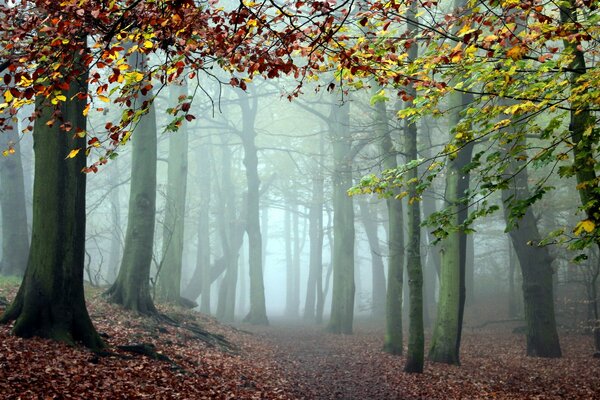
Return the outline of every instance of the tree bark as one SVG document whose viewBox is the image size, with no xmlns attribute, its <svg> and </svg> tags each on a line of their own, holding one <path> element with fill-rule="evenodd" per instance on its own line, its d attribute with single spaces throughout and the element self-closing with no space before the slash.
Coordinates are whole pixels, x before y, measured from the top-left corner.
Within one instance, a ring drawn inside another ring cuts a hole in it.
<svg viewBox="0 0 600 400">
<path fill-rule="evenodd" d="M 517 221 L 512 221 L 510 215 L 510 202 L 524 200 L 530 197 L 528 187 L 528 175 L 524 160 L 520 160 L 513 156 L 505 174 L 510 177 L 510 188 L 502 190 L 505 217 L 508 227 L 513 227 L 509 231 L 509 235 L 520 265 L 523 279 L 524 314 L 527 327 L 526 333 L 527 341 L 527 355 L 541 357 L 561 357 L 561 351 L 556 327 L 554 307 L 552 258 L 546 246 L 538 246 L 541 238 L 532 209 L 528 207 L 523 216 Z M 522 142 L 518 141 L 513 145 L 522 148 Z"/>
<path fill-rule="evenodd" d="M 371 313 L 373 317 L 380 318 L 385 316 L 386 283 L 385 278 L 384 267 L 378 233 L 377 213 L 372 211 L 370 207 L 375 204 L 369 203 L 363 199 L 359 199 L 359 208 L 364 229 L 366 234 L 370 249 L 372 269 L 372 284 Z"/>
<path fill-rule="evenodd" d="M 388 268 L 386 298 L 386 319 L 384 341 L 384 351 L 393 354 L 403 354 L 402 297 L 404 261 L 404 232 L 403 228 L 404 222 L 402 201 L 390 197 L 386 202 L 388 217 Z M 386 109 L 383 101 L 375 104 L 376 114 L 376 129 L 377 135 L 380 139 L 379 146 L 382 159 L 382 166 L 384 170 L 397 168 L 397 153 L 394 147 L 389 129 Z"/>
<path fill-rule="evenodd" d="M 36 109 L 40 113 L 34 128 L 35 174 L 33 200 L 32 240 L 27 267 L 24 278 L 15 299 L 1 318 L 3 324 L 15 319 L 13 330 L 14 335 L 26 338 L 36 336 L 58 340 L 73 344 L 78 343 L 93 349 L 103 348 L 104 344 L 92 324 L 85 305 L 83 282 L 85 247 L 85 231 L 86 221 L 85 206 L 86 176 L 81 171 L 86 165 L 85 149 L 86 139 L 60 129 L 60 122 L 51 126 L 46 123 L 54 118 L 54 109 L 45 99 L 37 98 Z M 60 104 L 61 119 L 71 123 L 74 131 L 86 129 L 86 118 L 82 115 L 86 102 L 76 98 L 79 92 L 87 94 L 87 72 L 77 64 L 69 73 L 80 78 L 70 83 L 70 89 L 62 94 L 68 99 Z M 67 158 L 72 149 L 82 149 L 74 158 Z M 85 39 L 82 39 L 81 49 L 85 47 Z"/>
<path fill-rule="evenodd" d="M 312 179 L 312 198 L 309 210 L 309 238 L 310 246 L 309 273 L 307 285 L 307 292 L 304 313 L 304 320 L 318 322 L 316 318 L 316 306 L 323 294 L 322 281 L 322 261 L 323 239 L 323 178 L 319 171 Z"/>
<path fill-rule="evenodd" d="M 122 261 L 117 280 L 105 294 L 109 301 L 120 305 L 127 309 L 144 314 L 153 314 L 157 312 L 150 294 L 150 272 L 154 237 L 156 202 L 156 181 L 157 147 L 156 119 L 154 105 L 147 106 L 146 102 L 152 98 L 152 93 L 148 92 L 144 97 L 140 92 L 134 106 L 142 109 L 147 107 L 147 113 L 140 117 L 132 135 L 132 165 L 128 220 Z M 130 57 L 129 64 L 140 71 L 147 67 L 145 57 L 138 53 Z"/>
<path fill-rule="evenodd" d="M 188 133 L 185 125 L 182 125 L 177 132 L 170 133 L 169 144 L 167 192 L 166 194 L 165 217 L 163 228 L 162 255 L 162 265 L 158 278 L 158 293 L 161 300 L 175 304 L 180 304 L 182 260 L 183 254 L 186 198 L 188 165 Z M 181 85 L 170 85 L 171 104 L 177 104 L 180 96 L 187 96 L 187 85 L 184 81 Z"/>
<path fill-rule="evenodd" d="M 341 333 L 348 334 L 352 333 L 354 309 L 355 286 L 354 277 L 354 241 L 355 237 L 353 200 L 345 193 L 352 185 L 352 160 L 350 156 L 352 148 L 352 141 L 348 127 L 349 123 L 349 103 L 347 102 L 340 106 L 332 103 L 329 126 L 333 150 L 334 164 L 333 179 L 333 208 L 334 212 L 333 221 L 334 240 L 333 247 L 333 283 L 331 317 L 328 326 L 328 330 L 333 333 Z"/>
<path fill-rule="evenodd" d="M 18 121 L 9 122 L 12 117 L 9 113 L 9 108 L 0 113 L 0 118 L 5 120 L 4 128 L 0 130 L 0 152 L 9 152 L 6 156 L 0 156 L 0 201 L 2 224 L 2 258 L 0 262 L 0 274 L 22 277 L 25 272 L 29 250 L 29 237 L 26 204 L 24 176 L 19 139 L 19 130 Z M 0 74 L 1 80 L 4 74 Z M 1 0 L 0 4 L 5 4 Z"/>
<path fill-rule="evenodd" d="M 414 373 L 422 373 L 424 361 L 424 338 L 423 315 L 423 276 L 421 262 L 421 238 L 420 234 L 421 228 L 421 219 L 420 202 L 416 188 L 418 181 L 418 171 L 416 167 L 407 172 L 407 177 L 409 182 L 408 191 L 408 208 L 407 212 L 408 226 L 407 261 L 407 270 L 409 290 L 409 334 L 405 368 L 405 372 Z M 405 133 L 405 146 L 408 160 L 418 160 L 417 141 L 417 124 L 407 122 Z M 412 4 L 407 15 L 411 20 L 416 20 L 416 7 Z M 414 58 L 417 54 L 417 48 L 414 44 L 409 51 L 409 57 Z M 409 107 L 413 107 L 412 101 L 408 101 Z M 411 95 L 415 96 L 416 92 L 412 90 Z"/>
<path fill-rule="evenodd" d="M 247 196 L 247 213 L 246 232 L 248 236 L 248 243 L 249 253 L 248 257 L 250 281 L 250 309 L 243 321 L 253 324 L 260 325 L 269 325 L 266 311 L 262 259 L 262 239 L 260 229 L 260 216 L 259 195 L 260 182 L 258 171 L 258 161 L 254 126 L 257 110 L 257 100 L 255 96 L 252 108 L 248 98 L 245 94 L 240 96 L 240 103 L 242 111 L 243 124 L 242 131 L 242 142 L 244 149 L 244 161 L 248 189 Z"/>
</svg>

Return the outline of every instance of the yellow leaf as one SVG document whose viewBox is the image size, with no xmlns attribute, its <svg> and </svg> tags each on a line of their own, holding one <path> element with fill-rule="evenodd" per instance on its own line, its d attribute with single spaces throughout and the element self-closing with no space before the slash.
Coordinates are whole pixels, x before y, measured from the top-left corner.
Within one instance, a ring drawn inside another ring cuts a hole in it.
<svg viewBox="0 0 600 400">
<path fill-rule="evenodd" d="M 143 80 L 144 76 L 145 75 L 137 71 L 133 71 L 125 74 L 125 79 L 130 82 L 139 82 Z"/>
<path fill-rule="evenodd" d="M 146 40 L 143 45 L 145 47 L 143 48 L 150 49 L 154 47 L 154 46 L 153 42 L 149 40 Z"/>
<path fill-rule="evenodd" d="M 84 115 L 82 116 L 87 116 L 89 112 L 91 104 L 89 102 L 85 107 L 82 113 Z"/>
<path fill-rule="evenodd" d="M 527 52 L 527 49 L 524 47 L 519 46 L 521 45 L 516 45 L 507 51 L 506 55 L 513 60 L 519 60 L 523 58 Z"/>
<path fill-rule="evenodd" d="M 77 156 L 77 155 L 80 151 L 80 149 L 79 148 L 71 150 L 69 154 L 68 154 L 66 158 L 73 158 Z"/>
<path fill-rule="evenodd" d="M 106 96 L 102 95 L 98 95 L 98 99 L 104 102 L 109 103 L 110 101 L 110 99 Z"/>
<path fill-rule="evenodd" d="M 56 95 L 51 101 L 52 104 L 54 105 L 58 104 L 59 101 L 66 101 L 66 96 L 62 95 Z"/>
<path fill-rule="evenodd" d="M 588 233 L 594 232 L 595 226 L 594 222 L 588 219 L 579 222 L 573 231 L 576 236 L 579 236 L 584 231 Z"/>
<path fill-rule="evenodd" d="M 6 103 L 10 103 L 13 99 L 15 97 L 11 94 L 10 90 L 8 90 L 4 92 L 4 98 Z"/>
</svg>

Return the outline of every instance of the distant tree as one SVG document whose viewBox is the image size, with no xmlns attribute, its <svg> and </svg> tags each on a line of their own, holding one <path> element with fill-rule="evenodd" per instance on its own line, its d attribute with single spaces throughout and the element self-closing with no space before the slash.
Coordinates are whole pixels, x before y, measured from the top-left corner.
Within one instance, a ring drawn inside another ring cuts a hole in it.
<svg viewBox="0 0 600 400">
<path fill-rule="evenodd" d="M 187 185 L 188 163 L 188 133 L 185 125 L 176 118 L 175 122 L 171 123 L 170 128 L 175 131 L 170 134 L 169 141 L 169 148 L 165 213 L 165 219 L 163 227 L 162 259 L 158 276 L 158 295 L 161 300 L 176 304 L 181 304 L 181 279 L 184 237 Z M 171 103 L 175 105 L 188 103 L 187 84 L 184 80 L 183 84 L 169 86 Z"/>
<path fill-rule="evenodd" d="M 24 178 L 18 130 L 18 124 L 12 123 L 0 129 L 0 152 L 4 152 L 0 159 L 0 206 L 2 214 L 2 259 L 0 263 L 0 273 L 6 275 L 23 276 L 27 263 L 27 258 L 29 251 L 29 236 L 27 219 Z M 13 118 L 6 112 L 0 112 L 0 119 L 9 119 Z"/>
<path fill-rule="evenodd" d="M 257 97 L 253 96 L 252 104 L 247 94 L 240 94 L 240 104 L 242 112 L 242 128 L 241 137 L 244 150 L 244 165 L 246 170 L 247 188 L 248 186 L 247 200 L 246 232 L 248 236 L 250 285 L 250 309 L 243 321 L 250 323 L 262 325 L 269 324 L 266 311 L 262 259 L 262 239 L 260 229 L 260 208 L 259 204 L 260 196 L 260 181 L 258 173 L 258 159 L 255 141 L 256 134 L 255 129 L 255 121 L 257 113 Z"/>
</svg>

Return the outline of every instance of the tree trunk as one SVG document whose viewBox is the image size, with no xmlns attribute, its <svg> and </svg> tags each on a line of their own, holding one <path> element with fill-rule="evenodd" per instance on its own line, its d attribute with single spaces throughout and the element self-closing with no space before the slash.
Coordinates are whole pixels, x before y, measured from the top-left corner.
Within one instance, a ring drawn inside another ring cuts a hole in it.
<svg viewBox="0 0 600 400">
<path fill-rule="evenodd" d="M 246 232 L 248 236 L 248 243 L 249 253 L 248 257 L 250 281 L 250 311 L 243 320 L 252 324 L 263 325 L 268 325 L 268 320 L 266 312 L 262 259 L 262 239 L 260 229 L 259 195 L 260 182 L 258 171 L 258 161 L 254 126 L 257 110 L 257 98 L 255 97 L 251 108 L 247 94 L 243 93 L 240 97 L 240 103 L 243 117 L 242 142 L 244 149 L 244 161 L 248 189 L 247 196 L 247 211 Z"/>
<path fill-rule="evenodd" d="M 110 189 L 110 193 L 109 197 L 111 213 L 111 221 L 112 229 L 110 235 L 110 250 L 108 265 L 107 281 L 111 284 L 116 280 L 119 270 L 119 265 L 122 255 L 123 246 L 122 239 L 121 214 L 120 187 L 114 184 L 119 181 L 118 168 L 118 159 L 114 159 L 106 168 L 106 172 L 107 184 L 113 185 Z"/>
<path fill-rule="evenodd" d="M 403 209 L 401 200 L 391 198 L 386 200 L 388 216 L 388 269 L 386 299 L 386 320 L 384 342 L 384 351 L 393 354 L 402 354 L 403 350 L 402 313 L 402 292 L 403 286 L 404 252 Z M 389 129 L 385 103 L 379 102 L 375 104 L 376 112 L 376 129 L 377 135 L 380 139 L 379 145 L 383 170 L 397 168 L 397 153 L 394 148 Z"/>
<path fill-rule="evenodd" d="M 333 208 L 334 212 L 333 223 L 333 283 L 331 315 L 328 327 L 329 332 L 348 334 L 352 333 L 354 308 L 355 285 L 354 278 L 354 238 L 355 240 L 353 200 L 345 193 L 352 185 L 352 159 L 349 157 L 352 149 L 351 135 L 348 128 L 349 124 L 349 103 L 347 102 L 340 106 L 332 103 L 330 118 L 330 132 L 333 149 L 334 166 L 333 177 Z"/>
<path fill-rule="evenodd" d="M 144 314 L 153 314 L 157 312 L 152 300 L 149 287 L 155 224 L 156 198 L 157 139 L 155 109 L 152 103 L 148 108 L 147 113 L 140 117 L 132 135 L 132 167 L 128 219 L 123 256 L 119 273 L 116 281 L 106 293 L 109 301 L 120 305 L 127 309 Z M 140 70 L 147 68 L 145 57 L 138 54 L 130 57 L 129 64 Z M 145 103 L 153 97 L 150 91 L 146 96 L 139 93 L 134 107 L 145 108 Z"/>
<path fill-rule="evenodd" d="M 453 364 L 460 364 L 459 356 L 466 291 L 465 282 L 466 248 L 467 238 L 465 233 L 460 229 L 451 229 L 447 237 L 441 241 L 440 278 L 440 292 L 437 311 L 437 318 L 434 330 L 429 357 L 432 361 Z M 458 227 L 468 218 L 468 206 L 464 199 L 465 194 L 469 187 L 469 173 L 463 170 L 470 161 L 474 143 L 467 141 L 459 143 L 460 149 L 454 154 L 449 155 L 446 164 L 446 188 L 445 199 L 450 216 L 449 226 Z M 471 96 L 454 94 L 450 101 L 450 108 L 456 109 L 450 116 L 449 126 L 457 127 L 460 119 L 459 112 L 472 100 Z"/>
<path fill-rule="evenodd" d="M 41 98 L 36 100 L 36 109 L 40 114 L 34 126 L 35 175 L 33 198 L 33 214 L 32 239 L 27 267 L 24 278 L 15 299 L 2 316 L 1 322 L 6 323 L 15 319 L 13 334 L 22 337 L 38 336 L 67 342 L 72 344 L 79 343 L 93 349 L 104 348 L 103 343 L 92 324 L 85 305 L 83 282 L 85 247 L 85 231 L 86 221 L 85 206 L 86 176 L 81 171 L 86 165 L 85 149 L 86 139 L 60 129 L 60 122 L 50 126 L 46 123 L 54 118 L 54 109 Z M 82 113 L 87 102 L 77 99 L 77 92 L 87 93 L 86 70 L 72 70 L 72 74 L 79 77 L 64 94 L 67 100 L 59 105 L 62 119 L 71 123 L 74 131 L 86 129 L 86 120 Z M 67 158 L 72 149 L 82 149 L 74 158 Z M 86 47 L 84 39 L 80 48 Z"/>
<path fill-rule="evenodd" d="M 323 294 L 322 283 L 322 261 L 323 239 L 323 178 L 319 171 L 312 179 L 312 198 L 309 210 L 309 235 L 310 247 L 309 272 L 304 313 L 304 319 L 316 322 L 316 306 Z"/>
<path fill-rule="evenodd" d="M 597 152 L 598 134 L 591 133 L 597 126 L 595 117 L 591 112 L 590 96 L 585 96 L 589 89 L 581 86 L 578 79 L 588 71 L 586 65 L 585 56 L 578 41 L 563 40 L 565 50 L 574 56 L 569 68 L 572 72 L 570 78 L 571 92 L 580 92 L 579 100 L 571 104 L 569 129 L 572 141 L 575 145 L 573 149 L 573 167 L 577 181 L 577 189 L 588 220 L 594 224 L 594 242 L 600 251 L 600 237 L 597 233 L 600 228 L 600 183 L 596 172 L 598 168 Z M 560 7 L 560 17 L 562 25 L 571 24 L 577 21 L 578 6 L 574 0 L 569 0 Z M 600 320 L 596 319 L 594 332 L 595 336 L 596 347 L 600 352 Z"/>
<path fill-rule="evenodd" d="M 369 203 L 364 199 L 359 199 L 358 203 L 362 221 L 369 245 L 370 249 L 372 268 L 372 285 L 371 312 L 373 317 L 380 318 L 385 316 L 385 300 L 386 296 L 384 267 L 378 233 L 377 212 L 373 213 L 370 208 L 375 203 Z"/>
<path fill-rule="evenodd" d="M 196 269 L 200 269 L 202 278 L 201 285 L 202 290 L 200 311 L 207 314 L 211 313 L 211 283 L 212 285 L 210 262 L 210 227 L 209 229 L 210 217 L 209 213 L 210 207 L 211 183 L 210 159 L 211 161 L 209 144 L 205 144 L 200 148 L 198 162 L 198 181 L 202 188 L 200 192 L 200 208 L 198 220 L 198 239 L 197 262 Z"/>
<path fill-rule="evenodd" d="M 405 368 L 405 372 L 414 373 L 422 373 L 424 361 L 424 338 L 423 315 L 423 276 L 421 262 L 421 239 L 420 235 L 421 227 L 420 201 L 418 197 L 416 188 L 418 181 L 418 171 L 416 167 L 407 172 L 409 182 L 414 181 L 408 185 L 408 208 L 407 212 L 408 226 L 407 261 L 407 268 L 409 291 L 409 334 Z M 407 122 L 405 133 L 405 146 L 408 160 L 418 160 L 417 141 L 417 124 Z M 411 5 L 408 15 L 411 20 L 416 20 L 415 6 Z M 409 51 L 409 57 L 414 58 L 417 54 L 417 48 L 414 44 Z M 408 106 L 413 107 L 412 101 L 408 101 Z M 417 92 L 413 90 L 411 94 L 415 96 Z"/>
<path fill-rule="evenodd" d="M 517 298 L 517 294 L 515 288 L 515 274 L 517 261 L 511 241 L 510 236 L 508 236 L 509 269 L 509 278 L 508 276 L 509 283 L 508 316 L 511 318 L 516 318 L 518 315 Z"/>
<path fill-rule="evenodd" d="M 511 181 L 510 188 L 501 190 L 507 227 L 511 227 L 509 234 L 521 268 L 523 283 L 524 314 L 527 327 L 526 333 L 527 339 L 527 355 L 542 357 L 561 357 L 561 351 L 556 327 L 554 308 L 552 258 L 547 247 L 537 245 L 541 239 L 536 220 L 530 207 L 526 210 L 524 215 L 517 221 L 511 221 L 510 216 L 510 202 L 524 200 L 530 197 L 528 187 L 528 175 L 525 161 L 513 156 L 510 164 L 505 172 Z M 523 147 L 522 142 L 518 140 L 513 145 L 517 147 Z"/>
<path fill-rule="evenodd" d="M 0 129 L 0 152 L 9 151 L 8 155 L 0 157 L 0 201 L 2 224 L 2 259 L 0 263 L 0 271 L 1 275 L 23 276 L 25 272 L 29 250 L 29 238 L 26 205 L 24 177 L 19 138 L 19 131 L 18 122 L 9 123 L 11 117 L 7 109 L 0 113 L 0 118 L 7 121 L 4 129 Z"/>
<path fill-rule="evenodd" d="M 182 261 L 184 240 L 184 228 L 187 184 L 188 162 L 188 133 L 185 125 L 182 125 L 177 132 L 170 133 L 169 142 L 168 175 L 165 211 L 165 218 L 163 228 L 162 252 L 163 256 L 158 279 L 158 293 L 161 300 L 175 304 L 180 303 Z M 170 86 L 171 104 L 178 104 L 179 96 L 187 96 L 187 86 L 185 82 L 183 84 Z"/>
<path fill-rule="evenodd" d="M 245 223 L 244 205 L 241 211 L 239 219 L 236 215 L 235 202 L 236 191 L 232 181 L 231 172 L 232 159 L 231 150 L 226 140 L 225 136 L 221 136 L 222 154 L 221 164 L 222 182 L 220 190 L 219 215 L 223 216 L 219 220 L 219 228 L 223 254 L 225 261 L 225 275 L 223 280 L 220 285 L 216 315 L 218 319 L 229 322 L 233 322 L 234 318 L 235 305 L 238 271 L 238 262 L 239 252 L 243 242 L 243 238 Z"/>
</svg>

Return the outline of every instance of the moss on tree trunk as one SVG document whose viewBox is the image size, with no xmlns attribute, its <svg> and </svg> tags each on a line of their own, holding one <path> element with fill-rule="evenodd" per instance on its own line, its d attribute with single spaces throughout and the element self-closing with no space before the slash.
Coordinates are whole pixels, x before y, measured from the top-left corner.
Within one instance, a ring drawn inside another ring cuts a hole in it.
<svg viewBox="0 0 600 400">
<path fill-rule="evenodd" d="M 86 221 L 85 208 L 86 177 L 82 170 L 86 165 L 85 149 L 86 139 L 72 134 L 78 129 L 86 130 L 86 121 L 82 114 L 86 101 L 76 100 L 76 94 L 80 92 L 87 93 L 86 74 L 79 71 L 71 71 L 80 76 L 79 80 L 72 82 L 71 87 L 65 94 L 67 100 L 60 105 L 61 118 L 71 123 L 73 129 L 70 133 L 61 130 L 58 122 L 48 126 L 47 121 L 55 119 L 54 109 L 40 98 L 36 102 L 36 109 L 40 113 L 34 128 L 35 173 L 33 195 L 32 241 L 25 277 L 14 301 L 1 318 L 4 323 L 15 320 L 13 331 L 15 335 L 22 337 L 38 336 L 73 343 L 80 343 L 92 349 L 101 349 L 104 345 L 92 324 L 85 303 L 83 283 Z M 73 158 L 67 158 L 70 150 L 83 149 Z"/>
<path fill-rule="evenodd" d="M 108 300 L 130 310 L 136 311 L 142 314 L 153 314 L 157 312 L 150 294 L 150 271 L 154 236 L 156 201 L 156 174 L 157 152 L 156 120 L 154 106 L 150 105 L 147 113 L 141 116 L 132 135 L 132 165 L 128 220 L 121 266 L 116 280 L 106 293 Z M 153 96 L 150 91 L 146 96 L 139 95 L 134 106 L 140 108 L 145 108 L 144 103 Z M 130 65 L 135 65 L 137 69 L 145 69 L 145 62 L 139 54 L 138 59 L 130 60 Z"/>
</svg>

